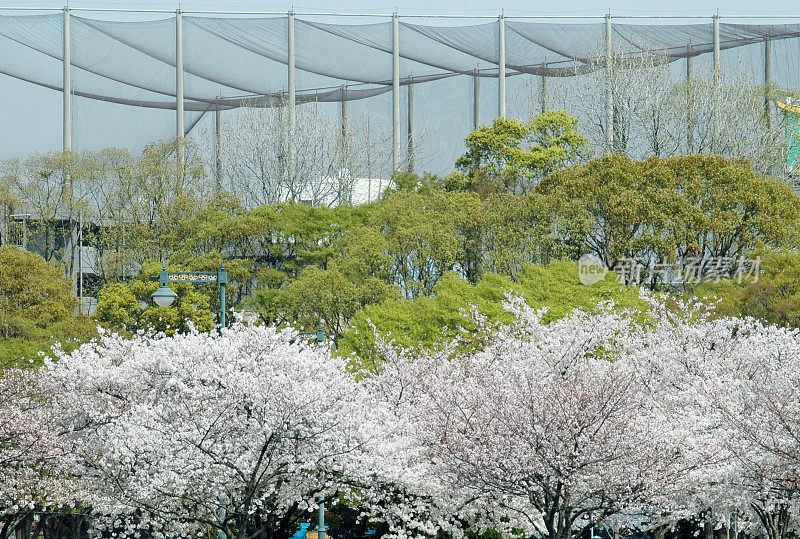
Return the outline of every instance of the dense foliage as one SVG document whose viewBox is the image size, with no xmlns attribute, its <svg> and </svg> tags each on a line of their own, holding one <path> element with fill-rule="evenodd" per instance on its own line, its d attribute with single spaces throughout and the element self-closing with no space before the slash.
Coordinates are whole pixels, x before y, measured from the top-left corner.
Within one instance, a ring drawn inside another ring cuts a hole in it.
<svg viewBox="0 0 800 539">
<path fill-rule="evenodd" d="M 481 192 L 508 192 L 525 194 L 531 191 L 540 180 L 556 170 L 575 162 L 588 144 L 584 138 L 576 129 L 578 120 L 563 111 L 548 111 L 524 123 L 509 118 L 498 118 L 490 125 L 480 127 L 466 137 L 467 152 L 456 161 L 456 168 L 464 174 L 460 187 L 466 187 Z M 459 180 L 454 175 L 450 181 Z"/>
<path fill-rule="evenodd" d="M 9 366 L 25 358 L 40 364 L 39 351 L 47 351 L 51 345 L 61 342 L 70 347 L 75 340 L 84 340 L 94 335 L 93 324 L 85 317 L 75 315 L 78 303 L 72 293 L 69 281 L 65 279 L 60 269 L 50 265 L 39 255 L 10 246 L 0 247 L 0 365 Z"/>
<path fill-rule="evenodd" d="M 795 326 L 800 310 L 783 273 L 779 251 L 789 257 L 796 246 L 800 199 L 783 181 L 758 174 L 747 162 L 708 154 L 634 160 L 621 154 L 586 160 L 583 140 L 572 117 L 555 110 L 524 123 L 501 119 L 470 134 L 456 172 L 446 177 L 400 173 L 379 200 L 363 206 L 318 207 L 292 202 L 251 207 L 212 183 L 190 147 L 187 167 L 179 174 L 170 163 L 171 144 L 151 145 L 138 156 L 112 149 L 66 156 L 55 154 L 6 163 L 0 183 L 8 212 L 23 203 L 35 212 L 26 224 L 31 244 L 52 262 L 73 260 L 54 238 L 50 217 L 88 215 L 93 224 L 85 228 L 86 243 L 97 252 L 97 275 L 86 286 L 99 291 L 96 321 L 108 328 L 124 332 L 151 329 L 168 333 L 211 329 L 218 323 L 219 301 L 216 286 L 173 285 L 179 297 L 171 308 L 157 308 L 149 298 L 158 285 L 152 278 L 164 262 L 171 271 L 216 271 L 224 259 L 230 278 L 227 300 L 229 322 L 239 310 L 266 324 L 324 331 L 348 355 L 355 352 L 368 361 L 376 353 L 366 330 L 370 323 L 404 342 L 431 345 L 468 324 L 459 312 L 473 304 L 500 321 L 499 301 L 507 291 L 521 294 L 536 305 L 548 304 L 560 313 L 604 296 L 577 285 L 573 263 L 586 253 L 595 254 L 609 269 L 639 268 L 621 279 L 625 284 L 667 289 L 726 296 L 721 309 L 725 314 L 749 314 Z M 683 269 L 702 260 L 700 280 L 729 277 L 715 270 L 711 261 L 747 258 L 756 247 L 764 253 L 765 278 L 759 282 L 693 286 Z M 24 356 L 50 346 L 43 342 L 25 345 Z M 658 265 L 674 266 L 678 272 L 646 271 Z M 75 272 L 62 262 L 66 274 Z"/>
<path fill-rule="evenodd" d="M 473 316 L 475 309 L 491 323 L 509 323 L 513 316 L 502 306 L 509 295 L 524 297 L 530 306 L 538 307 L 550 307 L 544 318 L 547 322 L 556 320 L 576 308 L 592 311 L 598 303 L 611 300 L 621 308 L 641 306 L 637 291 L 617 283 L 614 274 L 608 274 L 604 280 L 591 286 L 579 284 L 577 264 L 567 261 L 556 261 L 546 266 L 526 265 L 515 280 L 492 273 L 485 273 L 474 286 L 454 273 L 447 274 L 434 288 L 432 297 L 424 297 L 411 301 L 397 299 L 368 306 L 352 319 L 351 326 L 338 341 L 338 352 L 343 355 L 354 355 L 366 366 L 371 365 L 380 355 L 376 340 L 375 331 L 385 338 L 405 347 L 434 347 L 439 343 L 459 337 L 463 348 L 474 348 L 482 344 Z"/>
</svg>

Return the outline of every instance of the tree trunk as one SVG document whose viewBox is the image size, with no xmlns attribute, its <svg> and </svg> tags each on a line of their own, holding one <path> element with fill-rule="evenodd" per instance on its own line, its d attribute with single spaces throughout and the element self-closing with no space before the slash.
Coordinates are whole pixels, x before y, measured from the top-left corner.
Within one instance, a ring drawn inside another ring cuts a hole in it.
<svg viewBox="0 0 800 539">
<path fill-rule="evenodd" d="M 704 539 L 714 539 L 714 529 L 713 522 L 711 518 L 711 513 L 712 512 L 708 511 L 705 517 L 704 526 Z"/>
</svg>

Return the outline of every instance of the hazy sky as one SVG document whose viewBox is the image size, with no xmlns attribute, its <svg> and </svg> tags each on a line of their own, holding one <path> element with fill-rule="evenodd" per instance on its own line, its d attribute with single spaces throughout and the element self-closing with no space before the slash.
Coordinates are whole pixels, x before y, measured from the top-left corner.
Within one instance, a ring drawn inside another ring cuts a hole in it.
<svg viewBox="0 0 800 539">
<path fill-rule="evenodd" d="M 440 0 L 433 2 L 426 0 L 299 0 L 295 3 L 288 1 L 220 0 L 184 0 L 179 3 L 185 10 L 233 10 L 286 11 L 293 7 L 297 11 L 355 11 L 369 13 L 385 13 L 397 10 L 402 14 L 469 14 L 492 15 L 503 9 L 510 15 L 556 14 L 561 15 L 596 15 L 608 12 L 632 15 L 654 14 L 663 15 L 689 14 L 694 15 L 712 14 L 718 8 L 721 15 L 800 15 L 800 5 L 784 0 L 763 0 L 756 2 L 749 0 L 680 0 L 669 2 L 661 0 L 604 0 L 600 2 L 589 0 L 574 0 L 565 3 L 548 0 Z M 159 0 L 74 0 L 69 3 L 72 8 L 122 8 L 175 9 L 179 2 Z M 66 0 L 5 0 L 0 2 L 3 6 L 62 7 Z"/>
</svg>

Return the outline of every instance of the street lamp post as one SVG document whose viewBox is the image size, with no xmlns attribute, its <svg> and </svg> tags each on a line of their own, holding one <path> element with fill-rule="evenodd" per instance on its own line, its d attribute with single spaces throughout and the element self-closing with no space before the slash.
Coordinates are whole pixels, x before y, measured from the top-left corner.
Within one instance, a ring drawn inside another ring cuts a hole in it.
<svg viewBox="0 0 800 539">
<path fill-rule="evenodd" d="M 220 292 L 219 330 L 220 334 L 226 323 L 226 287 L 228 280 L 228 274 L 223 261 L 219 270 L 215 272 L 171 272 L 166 269 L 165 263 L 159 275 L 153 277 L 159 279 L 160 286 L 151 296 L 158 306 L 165 307 L 171 306 L 177 296 L 177 294 L 169 287 L 169 283 L 219 284 Z"/>
</svg>

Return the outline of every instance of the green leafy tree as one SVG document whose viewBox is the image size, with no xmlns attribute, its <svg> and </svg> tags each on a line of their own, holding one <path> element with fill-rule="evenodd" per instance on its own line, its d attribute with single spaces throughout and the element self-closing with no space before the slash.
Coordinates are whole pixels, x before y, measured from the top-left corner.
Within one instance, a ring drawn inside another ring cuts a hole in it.
<svg viewBox="0 0 800 539">
<path fill-rule="evenodd" d="M 249 304 L 266 320 L 270 319 L 304 329 L 315 329 L 321 326 L 327 335 L 337 340 L 348 325 L 351 318 L 366 306 L 397 296 L 397 289 L 388 283 L 391 274 L 392 258 L 384 252 L 386 248 L 386 240 L 376 229 L 362 226 L 348 230 L 336 243 L 337 257 L 329 262 L 325 269 L 315 266 L 307 266 L 296 280 L 285 282 L 268 296 L 264 294 L 256 295 Z"/>
<path fill-rule="evenodd" d="M 39 255 L 10 246 L 0 247 L 0 365 L 8 367 L 28 359 L 28 363 L 38 364 L 40 351 L 47 353 L 53 344 L 61 342 L 67 350 L 77 343 L 90 338 L 95 334 L 94 326 L 87 317 L 76 316 L 77 300 L 71 293 L 71 283 L 63 275 L 61 270 L 50 265 Z"/>
<path fill-rule="evenodd" d="M 405 297 L 429 296 L 439 279 L 448 271 L 463 270 L 473 221 L 480 208 L 480 199 L 473 193 L 450 193 L 439 190 L 434 190 L 424 194 L 405 191 L 394 192 L 384 200 L 373 211 L 370 222 L 383 236 L 386 242 L 384 252 L 392 258 L 391 282 L 399 285 Z"/>
<path fill-rule="evenodd" d="M 715 310 L 717 314 L 725 316 L 751 316 L 767 323 L 794 328 L 800 328 L 800 254 L 787 250 L 773 250 L 761 247 L 747 256 L 750 260 L 758 260 L 759 273 L 755 275 L 745 275 L 741 278 L 703 281 L 687 290 L 687 294 L 708 298 L 716 303 Z"/>
<path fill-rule="evenodd" d="M 587 252 L 596 254 L 611 270 L 631 259 L 644 266 L 667 261 L 686 268 L 693 259 L 739 257 L 761 243 L 774 247 L 784 246 L 791 240 L 800 217 L 800 199 L 788 185 L 779 180 L 761 175 L 746 162 L 706 154 L 637 161 L 621 155 L 607 156 L 552 174 L 537 187 L 537 193 L 548 199 L 553 209 L 551 223 L 566 252 L 573 258 Z"/>
<path fill-rule="evenodd" d="M 508 191 L 513 193 L 524 194 L 530 192 L 539 181 L 552 172 L 573 162 L 579 158 L 587 144 L 586 139 L 576 131 L 577 119 L 562 111 L 549 111 L 524 123 L 509 118 L 498 118 L 490 125 L 484 126 L 470 133 L 466 139 L 467 152 L 456 161 L 456 167 L 464 176 L 463 180 L 451 176 L 445 183 L 452 188 L 465 187 L 484 193 Z"/>
<path fill-rule="evenodd" d="M 670 253 L 675 246 L 662 243 L 669 212 L 683 211 L 675 203 L 669 204 L 671 171 L 654 158 L 647 161 L 636 161 L 622 154 L 594 159 L 585 164 L 560 171 L 546 178 L 537 188 L 537 192 L 548 200 L 553 211 L 549 220 L 562 240 L 570 257 L 576 259 L 584 252 L 596 254 L 609 268 L 614 269 L 622 258 L 638 258 L 647 265 L 653 256 L 660 258 Z"/>
<path fill-rule="evenodd" d="M 476 219 L 480 220 L 480 232 L 477 244 L 471 246 L 478 265 L 477 271 L 467 272 L 468 280 L 474 284 L 484 271 L 488 271 L 515 279 L 527 264 L 545 264 L 555 258 L 561 258 L 570 254 L 552 233 L 553 229 L 551 225 L 553 213 L 552 203 L 548 198 L 534 192 L 526 196 L 520 196 L 507 193 L 496 193 L 482 200 L 481 210 Z"/>
<path fill-rule="evenodd" d="M 339 339 L 352 318 L 366 306 L 396 296 L 393 289 L 384 281 L 373 277 L 355 278 L 345 270 L 339 267 L 339 263 L 334 263 L 324 270 L 313 266 L 307 267 L 300 278 L 291 282 L 277 292 L 276 302 L 286 320 L 291 321 L 294 326 L 306 329 L 321 327 L 326 334 L 335 340 Z"/>
<path fill-rule="evenodd" d="M 109 284 L 103 287 L 99 294 L 97 308 L 94 318 L 104 326 L 115 329 L 131 331 L 135 330 L 141 315 L 140 302 L 127 284 L 118 282 Z"/>
</svg>

